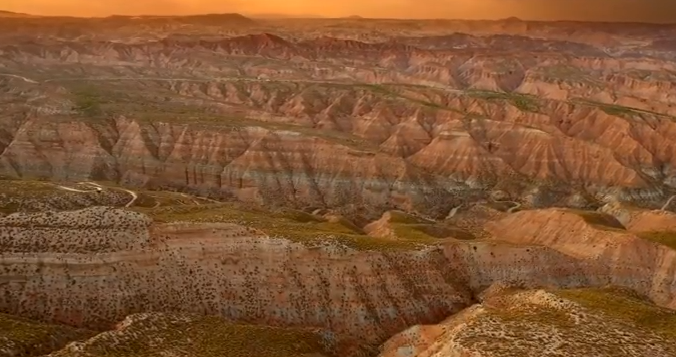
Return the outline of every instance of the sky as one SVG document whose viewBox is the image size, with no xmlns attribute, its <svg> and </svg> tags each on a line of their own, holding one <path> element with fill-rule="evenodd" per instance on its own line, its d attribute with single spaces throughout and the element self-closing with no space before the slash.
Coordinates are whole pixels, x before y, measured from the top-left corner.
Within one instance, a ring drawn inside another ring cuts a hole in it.
<svg viewBox="0 0 676 357">
<path fill-rule="evenodd" d="M 248 14 L 274 13 L 291 15 L 308 14 L 335 17 L 358 15 L 365 17 L 408 18 L 498 19 L 514 16 L 524 19 L 549 20 L 620 21 L 659 22 L 676 23 L 676 0 L 0 0 L 0 9 L 4 10 L 42 15 L 105 16 L 113 14 L 126 15 L 152 14 L 159 15 L 175 15 L 205 13 L 229 13 L 236 12 Z"/>
</svg>

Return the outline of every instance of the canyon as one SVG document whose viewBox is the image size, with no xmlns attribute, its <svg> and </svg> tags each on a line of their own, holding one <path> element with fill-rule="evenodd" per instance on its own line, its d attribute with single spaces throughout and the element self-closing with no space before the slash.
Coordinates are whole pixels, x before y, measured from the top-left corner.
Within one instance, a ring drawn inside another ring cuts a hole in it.
<svg viewBox="0 0 676 357">
<path fill-rule="evenodd" d="M 676 250 L 623 228 L 610 216 L 598 212 L 594 222 L 589 214 L 567 209 L 528 210 L 510 214 L 486 225 L 493 239 L 459 239 L 448 236 L 439 242 L 416 241 L 418 247 L 402 244 L 406 238 L 360 235 L 359 240 L 371 240 L 368 245 L 354 244 L 353 236 L 315 228 L 332 220 L 314 215 L 315 222 L 302 215 L 254 213 L 276 222 L 268 227 L 295 222 L 308 231 L 307 235 L 293 234 L 292 226 L 271 230 L 247 217 L 228 217 L 225 208 L 208 205 L 151 219 L 145 214 L 121 208 L 96 207 L 60 212 L 14 213 L 0 219 L 2 253 L 0 257 L 3 311 L 12 315 L 98 331 L 115 328 L 117 332 L 104 332 L 81 347 L 71 346 L 60 352 L 69 356 L 92 344 L 93 355 L 102 355 L 106 341 L 124 340 L 132 347 L 144 332 L 130 332 L 168 325 L 159 339 L 186 324 L 212 324 L 238 332 L 231 323 L 246 324 L 244 328 L 285 328 L 283 334 L 310 334 L 317 348 L 331 356 L 368 356 L 378 354 L 378 346 L 393 336 L 381 355 L 398 356 L 389 350 L 408 347 L 425 351 L 433 348 L 418 341 L 431 326 L 419 331 L 415 338 L 403 331 L 414 325 L 433 325 L 448 318 L 464 320 L 469 311 L 495 309 L 490 301 L 504 299 L 500 291 L 524 290 L 547 289 L 545 302 L 520 298 L 510 302 L 528 311 L 539 305 L 545 312 L 535 320 L 548 325 L 546 309 L 567 310 L 547 303 L 560 300 L 557 295 L 578 291 L 601 294 L 609 285 L 637 293 L 631 302 L 653 311 L 669 328 L 657 332 L 641 327 L 633 338 L 641 340 L 650 336 L 657 355 L 671 356 L 674 338 L 672 321 L 676 318 Z M 388 226 L 420 228 L 417 219 L 399 212 L 389 212 Z M 614 317 L 587 311 L 572 302 L 582 317 L 626 327 Z M 483 351 L 460 338 L 471 331 L 467 326 L 451 338 L 457 348 Z M 432 328 L 439 331 L 427 345 L 449 345 L 442 328 Z M 161 341 L 151 356 L 164 349 L 182 351 L 180 347 Z M 580 340 L 577 329 L 564 334 L 566 341 Z M 507 344 L 494 346 L 498 352 L 518 353 Z M 617 336 L 599 335 L 595 338 L 618 344 Z M 527 315 L 515 323 L 534 328 Z M 203 222 L 188 219 L 197 211 Z M 107 342 L 122 352 L 127 351 L 116 342 Z M 203 321 L 205 315 L 226 319 Z M 189 348 L 208 348 L 183 341 Z M 289 231 L 287 238 L 276 231 Z M 235 213 L 248 212 L 240 207 Z M 162 311 L 165 315 L 147 312 Z M 610 296 L 625 296 L 614 292 Z"/>
<path fill-rule="evenodd" d="M 0 356 L 106 357 L 119 356 L 401 357 L 578 356 L 676 356 L 676 69 L 673 25 L 569 23 L 565 22 L 338 19 L 250 19 L 237 14 L 161 17 L 58 18 L 15 15 L 0 20 Z"/>
</svg>

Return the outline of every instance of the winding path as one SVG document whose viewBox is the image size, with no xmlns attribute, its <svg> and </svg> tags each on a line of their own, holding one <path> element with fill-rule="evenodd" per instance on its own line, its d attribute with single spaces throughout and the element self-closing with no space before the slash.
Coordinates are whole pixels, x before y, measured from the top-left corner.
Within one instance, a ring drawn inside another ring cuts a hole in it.
<svg viewBox="0 0 676 357">
<path fill-rule="evenodd" d="M 94 192 L 99 192 L 103 190 L 101 189 L 84 190 L 58 185 L 56 185 L 57 188 L 68 191 L 75 192 L 85 193 Z"/>
<path fill-rule="evenodd" d="M 456 215 L 458 211 L 463 205 L 464 204 L 461 204 L 457 206 L 452 208 L 449 212 L 445 219 L 447 220 L 452 218 Z"/>
<path fill-rule="evenodd" d="M 36 81 L 29 78 L 25 77 L 19 75 L 9 74 L 0 73 L 0 76 L 15 78 L 20 79 L 28 83 L 36 84 L 40 83 Z"/>
<path fill-rule="evenodd" d="M 181 196 L 190 200 L 196 205 L 200 205 L 200 203 L 193 197 L 185 193 L 180 193 Z"/>
<path fill-rule="evenodd" d="M 522 205 L 520 202 L 512 201 L 506 201 L 504 202 L 509 202 L 515 204 L 515 205 L 507 210 L 507 213 L 513 213 L 518 209 L 520 209 Z"/>
<path fill-rule="evenodd" d="M 676 200 L 676 195 L 672 195 L 661 208 L 660 210 L 664 211 L 668 210 L 667 209 L 670 205 L 675 198 Z"/>
<path fill-rule="evenodd" d="M 507 210 L 506 213 L 512 213 L 523 206 L 520 202 L 515 201 L 503 200 L 505 201 L 499 200 L 493 200 L 493 202 L 510 203 L 514 205 Z M 465 204 L 461 204 L 457 206 L 452 208 L 449 212 L 445 219 L 450 219 L 454 217 L 458 212 L 459 210 Z"/>
<path fill-rule="evenodd" d="M 57 188 L 73 192 L 87 193 L 92 192 L 101 192 L 106 189 L 110 189 L 109 187 L 105 187 L 97 183 L 88 181 L 86 182 L 79 182 L 76 184 L 83 185 L 94 187 L 90 190 L 83 190 L 64 186 L 60 185 L 56 185 Z M 136 201 L 138 198 L 138 194 L 132 190 L 121 188 L 116 187 L 115 189 L 123 190 L 124 191 L 131 195 L 131 200 L 123 207 L 127 208 L 131 207 Z"/>
</svg>

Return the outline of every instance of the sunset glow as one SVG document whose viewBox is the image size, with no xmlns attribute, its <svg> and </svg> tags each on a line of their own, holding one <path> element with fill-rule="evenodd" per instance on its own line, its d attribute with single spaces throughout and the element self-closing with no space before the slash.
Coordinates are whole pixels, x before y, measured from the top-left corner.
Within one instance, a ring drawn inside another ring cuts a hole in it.
<svg viewBox="0 0 676 357">
<path fill-rule="evenodd" d="M 668 22 L 676 21 L 676 1 L 666 0 L 503 0 L 344 0 L 327 0 L 323 1 L 305 0 L 141 0 L 116 2 L 99 0 L 2 0 L 0 4 L 2 10 L 44 15 L 105 16 L 113 14 L 130 15 L 146 14 L 167 15 L 174 15 L 201 13 L 223 13 L 236 12 L 251 14 L 315 15 L 330 17 L 356 15 L 370 17 L 491 19 L 515 16 L 526 19 L 558 20 L 563 19 L 609 21 L 635 21 Z"/>
</svg>

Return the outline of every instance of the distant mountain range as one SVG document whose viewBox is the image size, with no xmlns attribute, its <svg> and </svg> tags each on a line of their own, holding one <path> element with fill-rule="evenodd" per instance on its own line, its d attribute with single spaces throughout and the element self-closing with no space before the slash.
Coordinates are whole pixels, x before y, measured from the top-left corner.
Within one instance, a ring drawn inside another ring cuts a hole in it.
<svg viewBox="0 0 676 357">
<path fill-rule="evenodd" d="M 15 12 L 7 11 L 0 10 L 0 17 L 37 17 L 39 16 L 22 13 L 19 13 Z"/>
<path fill-rule="evenodd" d="M 289 14 L 267 13 L 258 13 L 254 14 L 247 14 L 243 15 L 251 18 L 266 19 L 279 19 L 310 18 L 325 18 L 324 16 L 313 14 Z"/>
</svg>

